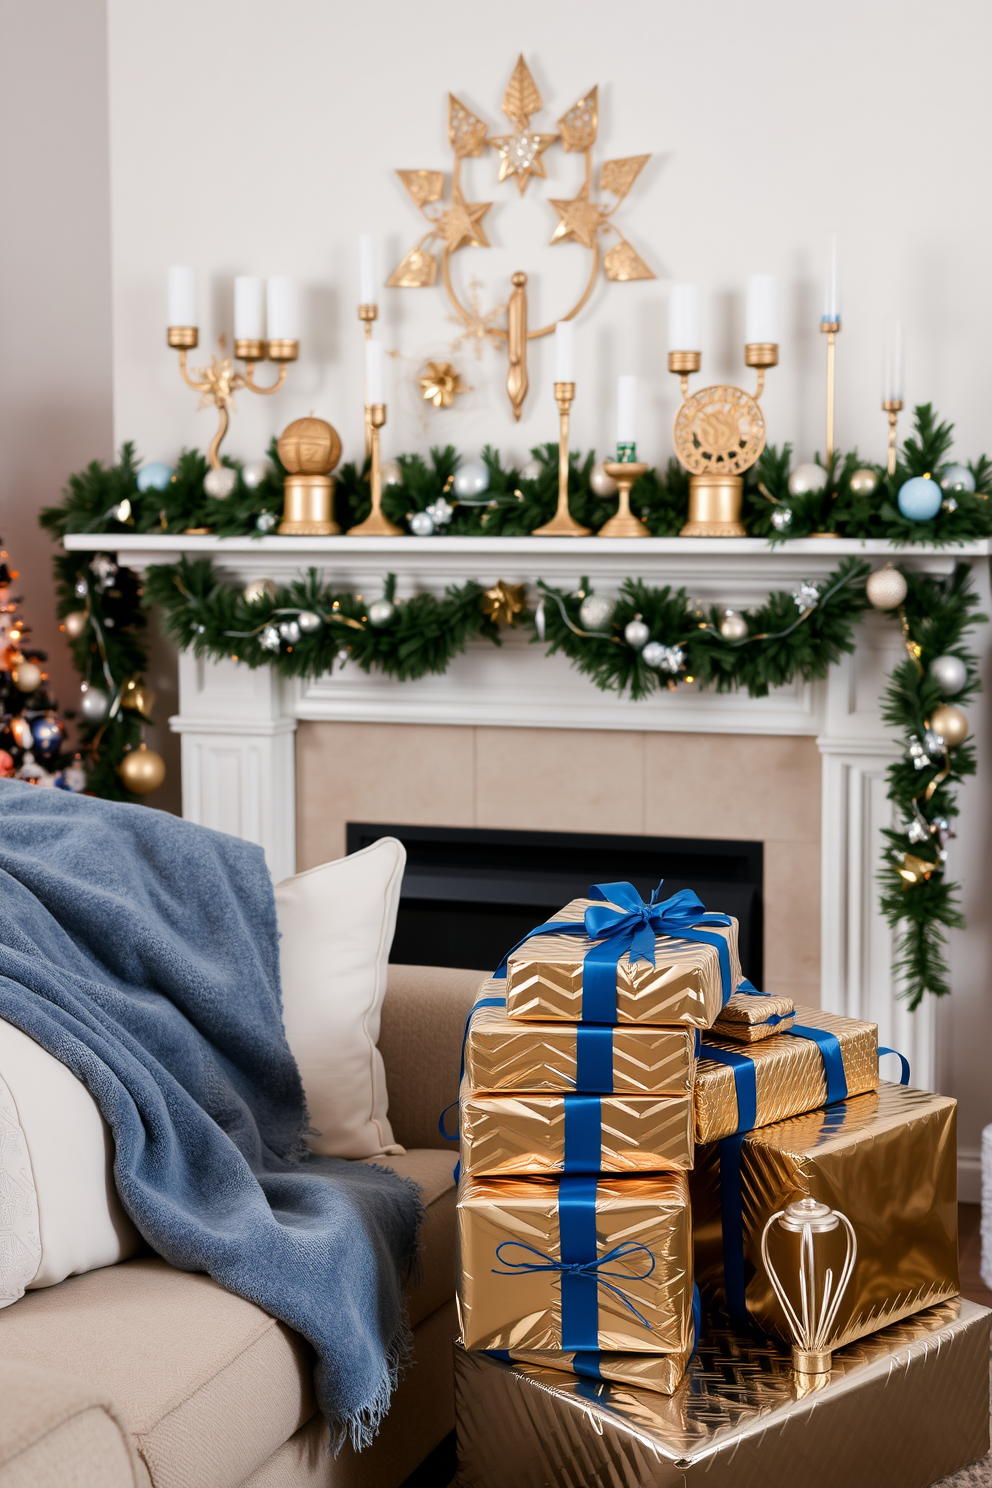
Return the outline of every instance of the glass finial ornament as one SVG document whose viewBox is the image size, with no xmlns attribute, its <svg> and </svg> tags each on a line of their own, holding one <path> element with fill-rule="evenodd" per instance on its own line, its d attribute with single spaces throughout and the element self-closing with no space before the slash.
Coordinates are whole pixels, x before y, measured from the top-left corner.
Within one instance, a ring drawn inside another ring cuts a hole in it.
<svg viewBox="0 0 992 1488">
<path fill-rule="evenodd" d="M 925 521 L 934 517 L 940 509 L 943 497 L 942 486 L 928 475 L 913 477 L 902 484 L 898 496 L 898 507 L 903 516 L 913 521 Z"/>
<path fill-rule="evenodd" d="M 650 641 L 650 629 L 643 620 L 640 614 L 636 614 L 634 618 L 626 624 L 624 631 L 624 637 L 628 645 L 636 650 L 640 650 Z"/>
<path fill-rule="evenodd" d="M 857 1243 L 853 1226 L 844 1214 L 811 1197 L 806 1197 L 773 1214 L 764 1227 L 761 1239 L 762 1261 L 793 1338 L 792 1366 L 799 1375 L 821 1375 L 829 1373 L 832 1362 L 830 1344 L 840 1305 L 854 1269 L 857 1255 Z M 768 1242 L 770 1233 L 777 1224 L 780 1233 L 799 1236 L 799 1252 L 797 1272 L 788 1290 L 771 1261 Z M 833 1267 L 825 1265 L 825 1237 L 836 1234 L 842 1225 L 847 1235 L 840 1275 L 836 1279 Z M 792 1299 L 798 1290 L 798 1306 Z"/>
</svg>

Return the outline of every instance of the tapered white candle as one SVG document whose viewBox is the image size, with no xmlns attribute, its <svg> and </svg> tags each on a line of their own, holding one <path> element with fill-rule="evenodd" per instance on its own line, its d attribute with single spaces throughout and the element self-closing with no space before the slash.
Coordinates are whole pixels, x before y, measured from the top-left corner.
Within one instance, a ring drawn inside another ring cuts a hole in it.
<svg viewBox="0 0 992 1488">
<path fill-rule="evenodd" d="M 636 405 L 637 377 L 630 374 L 618 377 L 617 410 L 617 442 L 618 448 L 623 445 L 635 446 L 636 442 Z"/>
<path fill-rule="evenodd" d="M 828 240 L 829 266 L 825 285 L 823 321 L 839 321 L 841 317 L 841 310 L 839 276 L 839 242 L 837 233 L 831 233 Z"/>
<path fill-rule="evenodd" d="M 556 360 L 555 381 L 561 383 L 573 383 L 575 379 L 574 364 L 574 322 L 565 320 L 557 322 L 555 332 L 555 344 Z"/>
<path fill-rule="evenodd" d="M 762 273 L 749 276 L 747 283 L 745 328 L 745 344 L 778 344 L 778 290 L 776 277 L 772 274 Z"/>
<path fill-rule="evenodd" d="M 904 367 L 903 329 L 901 320 L 894 320 L 887 323 L 884 371 L 883 402 L 901 402 L 903 398 Z"/>
<path fill-rule="evenodd" d="M 376 303 L 375 274 L 375 260 L 373 238 L 370 233 L 361 233 L 359 237 L 359 269 L 360 283 L 359 302 L 364 305 Z"/>
<path fill-rule="evenodd" d="M 369 339 L 365 344 L 365 364 L 366 396 L 368 404 L 385 404 L 385 378 L 384 347 L 382 342 L 375 339 Z"/>
<path fill-rule="evenodd" d="M 167 311 L 169 327 L 198 327 L 199 321 L 198 314 L 197 276 L 195 268 L 188 266 L 172 266 L 168 268 L 167 283 Z"/>
<path fill-rule="evenodd" d="M 234 281 L 234 335 L 236 340 L 265 340 L 265 286 L 262 278 L 251 276 L 237 276 Z"/>
<path fill-rule="evenodd" d="M 669 351 L 701 351 L 700 315 L 700 299 L 698 287 L 691 284 L 673 284 L 670 292 L 669 311 Z"/>
<path fill-rule="evenodd" d="M 269 340 L 299 340 L 299 313 L 298 292 L 295 280 L 287 276 L 271 276 L 267 282 L 267 327 Z"/>
</svg>

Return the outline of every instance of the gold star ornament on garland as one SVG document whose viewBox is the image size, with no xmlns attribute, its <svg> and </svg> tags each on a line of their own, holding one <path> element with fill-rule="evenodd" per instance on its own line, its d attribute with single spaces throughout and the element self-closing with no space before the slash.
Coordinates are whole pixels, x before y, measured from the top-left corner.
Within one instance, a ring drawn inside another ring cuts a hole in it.
<svg viewBox="0 0 992 1488">
<path fill-rule="evenodd" d="M 513 585 L 500 580 L 492 588 L 485 590 L 479 601 L 483 612 L 494 624 L 511 626 L 516 616 L 524 611 L 525 605 L 526 584 Z"/>
</svg>

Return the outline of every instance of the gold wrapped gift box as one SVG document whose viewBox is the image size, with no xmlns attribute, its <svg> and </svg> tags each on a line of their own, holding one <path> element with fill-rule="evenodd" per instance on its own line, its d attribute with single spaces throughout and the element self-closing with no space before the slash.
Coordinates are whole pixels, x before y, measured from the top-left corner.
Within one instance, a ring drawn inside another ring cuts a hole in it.
<svg viewBox="0 0 992 1488">
<path fill-rule="evenodd" d="M 567 1102 L 594 1103 L 583 1125 L 599 1127 L 599 1141 L 593 1160 L 570 1170 L 624 1174 L 690 1169 L 694 1158 L 692 1097 L 686 1094 L 657 1096 L 508 1095 L 502 1096 L 463 1094 L 460 1106 L 462 1170 L 469 1176 L 509 1176 L 529 1174 L 555 1174 L 565 1170 L 566 1134 L 576 1114 Z"/>
<path fill-rule="evenodd" d="M 845 1214 L 855 1229 L 858 1256 L 827 1347 L 834 1349 L 958 1293 L 956 1158 L 956 1102 L 948 1098 L 883 1082 L 876 1091 L 749 1133 L 741 1146 L 741 1186 L 747 1311 L 763 1330 L 787 1339 L 790 1333 L 761 1261 L 760 1240 L 767 1220 L 792 1200 L 810 1196 Z M 719 1143 L 698 1150 L 691 1180 L 696 1276 L 705 1297 L 724 1297 Z M 772 1234 L 769 1254 L 790 1298 L 798 1294 L 798 1238 Z M 841 1229 L 823 1238 L 825 1262 L 839 1276 L 845 1238 Z"/>
<path fill-rule="evenodd" d="M 754 1060 L 758 1128 L 822 1107 L 828 1091 L 822 1052 L 814 1041 L 785 1033 L 761 1041 L 748 1048 L 747 1055 Z M 739 1125 L 734 1069 L 706 1057 L 707 1044 L 740 1054 L 738 1042 L 717 1036 L 714 1031 L 704 1035 L 694 1086 L 696 1144 L 713 1142 L 734 1133 Z M 797 1023 L 833 1033 L 840 1045 L 850 1097 L 875 1089 L 878 1084 L 877 1026 L 815 1009 L 796 1008 Z"/>
<path fill-rule="evenodd" d="M 562 1273 L 553 1267 L 562 1260 L 559 1214 L 559 1180 L 546 1178 L 479 1180 L 461 1177 L 457 1202 L 459 1253 L 457 1301 L 462 1343 L 469 1349 L 562 1350 Z M 685 1174 L 672 1172 L 649 1178 L 602 1179 L 595 1183 L 596 1260 L 601 1261 L 595 1293 L 598 1304 L 598 1348 L 607 1351 L 671 1354 L 691 1348 L 692 1254 L 688 1189 Z"/>
<path fill-rule="evenodd" d="M 712 945 L 659 935 L 656 939 L 655 966 L 643 959 L 631 964 L 628 952 L 621 956 L 617 969 L 617 1023 L 710 1028 L 724 1005 L 718 950 Z M 507 1012 L 512 1019 L 581 1022 L 583 1014 L 583 960 L 594 941 L 585 935 L 549 934 L 532 937 L 507 957 Z M 735 919 L 729 927 L 705 927 L 711 933 L 721 935 L 728 943 L 733 988 L 742 980 L 738 951 L 738 927 Z M 593 900 L 576 898 L 553 919 L 580 923 Z"/>
<path fill-rule="evenodd" d="M 468 1089 L 476 1094 L 515 1091 L 533 1093 L 591 1090 L 588 1079 L 578 1086 L 578 1039 L 594 1036 L 593 1031 L 562 1023 L 537 1024 L 509 1018 L 502 1008 L 477 1006 L 471 1017 L 465 1046 L 465 1075 Z M 608 1030 L 612 1040 L 612 1094 L 650 1095 L 686 1093 L 691 1090 L 694 1067 L 694 1030 L 629 1025 Z M 480 999 L 501 995 L 505 982 L 489 980 L 480 988 Z"/>
<path fill-rule="evenodd" d="M 687 1349 L 670 1355 L 642 1355 L 623 1353 L 600 1353 L 596 1362 L 599 1379 L 671 1396 L 683 1379 L 691 1351 Z M 569 1374 L 585 1374 L 574 1369 L 576 1354 L 551 1351 L 514 1351 L 509 1352 L 512 1361 Z"/>
<path fill-rule="evenodd" d="M 733 995 L 714 1023 L 711 1032 L 717 1036 L 730 1039 L 737 1043 L 754 1043 L 787 1030 L 795 1020 L 795 1010 L 792 998 L 758 995 L 739 992 Z"/>
</svg>

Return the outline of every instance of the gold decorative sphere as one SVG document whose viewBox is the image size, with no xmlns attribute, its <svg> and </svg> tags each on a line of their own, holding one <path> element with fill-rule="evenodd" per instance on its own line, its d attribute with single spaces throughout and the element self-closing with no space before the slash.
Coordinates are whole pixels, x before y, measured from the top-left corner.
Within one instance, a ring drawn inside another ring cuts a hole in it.
<svg viewBox="0 0 992 1488">
<path fill-rule="evenodd" d="M 289 474 L 328 475 L 340 459 L 342 447 L 338 432 L 325 420 L 310 416 L 293 421 L 284 431 L 277 442 L 278 457 Z"/>
<path fill-rule="evenodd" d="M 874 494 L 879 484 L 879 477 L 874 470 L 863 468 L 853 472 L 849 481 L 849 488 L 852 494 L 866 497 Z"/>
<path fill-rule="evenodd" d="M 32 661 L 22 661 L 14 669 L 11 674 L 13 682 L 21 693 L 28 694 L 33 693 L 40 685 L 42 681 L 42 675 L 41 668 Z"/>
<path fill-rule="evenodd" d="M 262 577 L 250 581 L 243 589 L 243 597 L 250 605 L 267 598 L 274 601 L 277 591 L 276 583 L 271 579 L 266 577 Z"/>
<path fill-rule="evenodd" d="M 137 748 L 125 754 L 118 770 L 122 783 L 132 794 L 143 795 L 153 792 L 163 783 L 166 773 L 165 762 L 158 753 L 149 749 L 143 741 Z"/>
<path fill-rule="evenodd" d="M 66 636 L 71 640 L 77 639 L 83 632 L 88 621 L 88 613 L 83 610 L 77 610 L 66 615 L 62 623 L 62 628 Z"/>
<path fill-rule="evenodd" d="M 949 749 L 959 746 L 966 739 L 969 729 L 967 717 L 963 710 L 952 704 L 942 704 L 934 709 L 930 717 L 930 726 L 933 731 L 941 736 Z"/>
<path fill-rule="evenodd" d="M 887 565 L 873 571 L 866 580 L 866 593 L 870 602 L 877 610 L 888 610 L 896 608 L 905 600 L 908 590 L 907 580 L 897 568 Z"/>
</svg>

